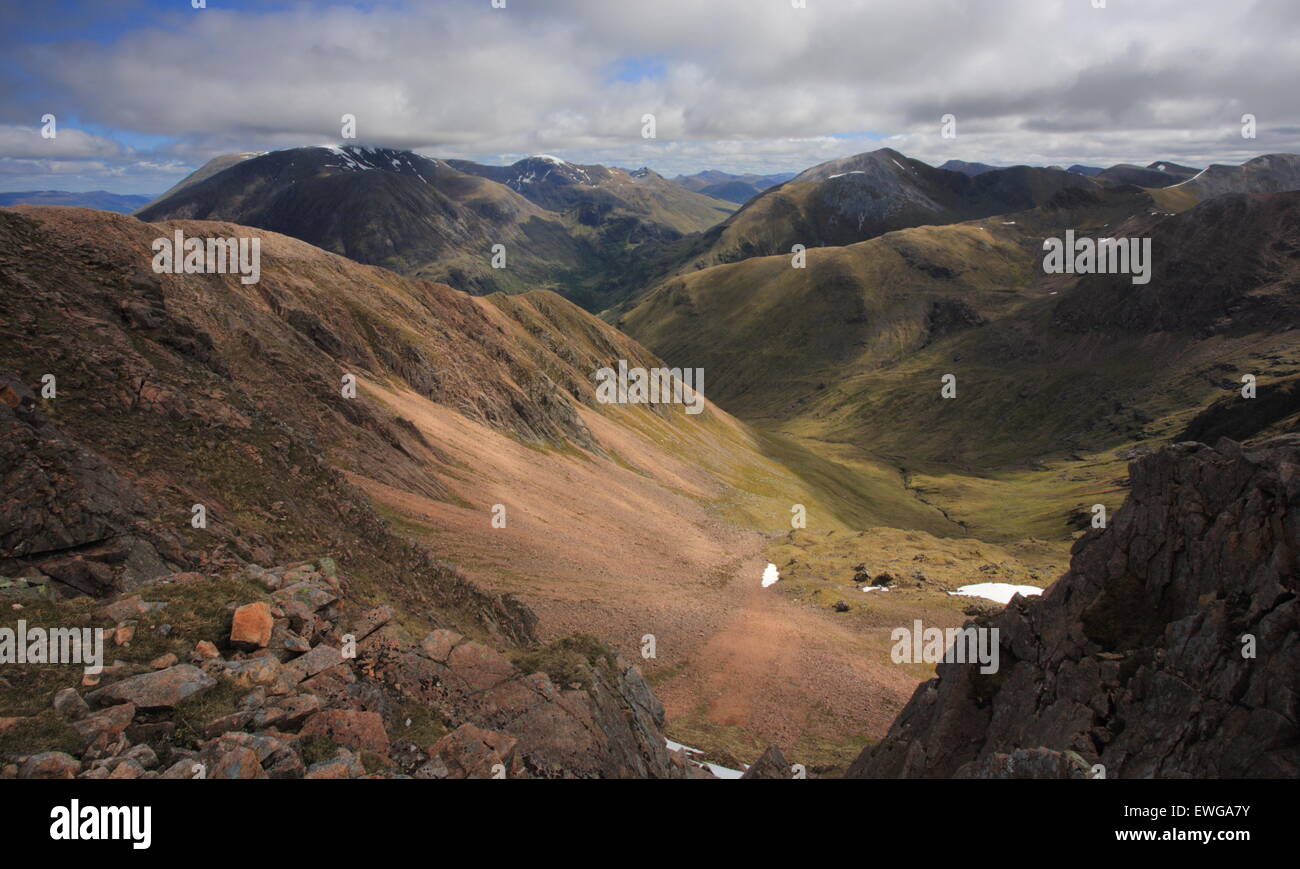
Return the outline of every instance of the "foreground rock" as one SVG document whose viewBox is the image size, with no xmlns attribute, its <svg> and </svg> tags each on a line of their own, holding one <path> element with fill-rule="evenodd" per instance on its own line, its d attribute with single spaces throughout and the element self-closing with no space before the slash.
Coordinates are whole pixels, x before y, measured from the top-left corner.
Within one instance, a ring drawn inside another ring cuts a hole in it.
<svg viewBox="0 0 1300 869">
<path fill-rule="evenodd" d="M 213 687 L 217 683 L 212 677 L 195 667 L 185 664 L 128 678 L 101 689 L 92 692 L 85 698 L 89 703 L 105 705 L 121 703 L 130 703 L 141 709 L 148 710 L 169 709 L 192 697 Z"/>
<path fill-rule="evenodd" d="M 741 779 L 787 779 L 792 778 L 791 766 L 777 746 L 769 745 L 759 759 L 742 774 Z"/>
<path fill-rule="evenodd" d="M 688 777 L 689 771 L 670 760 L 662 734 L 663 710 L 637 669 L 594 641 L 564 642 L 522 656 L 523 668 L 497 650 L 445 627 L 415 639 L 398 626 L 393 607 L 363 608 L 346 600 L 347 581 L 328 560 L 267 570 L 251 565 L 244 570 L 250 597 L 265 587 L 274 601 L 231 602 L 232 627 L 215 622 L 210 631 L 221 643 L 201 639 L 185 664 L 172 654 L 114 663 L 93 689 L 62 688 L 50 696 L 51 712 L 65 722 L 80 750 L 0 757 L 1 778 L 230 778 L 253 779 L 394 777 L 435 778 Z M 142 617 L 150 608 L 135 595 L 97 609 L 97 617 Z"/>
<path fill-rule="evenodd" d="M 937 677 L 921 685 L 878 747 L 864 751 L 848 772 L 851 777 L 1080 777 L 1104 774 L 1108 778 L 1175 777 L 1300 777 L 1300 731 L 1296 704 L 1300 693 L 1300 565 L 1300 435 L 1287 435 L 1248 449 L 1225 439 L 1215 448 L 1187 442 L 1137 460 L 1131 467 L 1132 494 L 1107 529 L 1091 531 L 1074 545 L 1071 569 L 1040 598 L 1019 599 L 983 624 L 1000 629 L 1001 665 L 997 674 L 981 675 L 969 664 L 939 664 Z"/>
</svg>

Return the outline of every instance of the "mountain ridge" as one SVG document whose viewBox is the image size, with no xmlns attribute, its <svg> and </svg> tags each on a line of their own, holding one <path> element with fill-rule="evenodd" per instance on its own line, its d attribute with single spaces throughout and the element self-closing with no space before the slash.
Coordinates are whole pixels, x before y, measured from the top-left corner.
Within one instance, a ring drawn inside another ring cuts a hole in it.
<svg viewBox="0 0 1300 869">
<path fill-rule="evenodd" d="M 478 294 L 541 288 L 554 290 L 589 307 L 600 307 L 623 291 L 621 277 L 628 255 L 648 239 L 681 237 L 682 231 L 707 225 L 731 206 L 679 188 L 658 176 L 637 179 L 622 170 L 568 168 L 555 176 L 564 184 L 519 183 L 531 164 L 524 160 L 514 169 L 440 160 L 401 150 L 355 146 L 317 146 L 239 157 L 220 167 L 210 164 L 135 215 L 145 221 L 171 218 L 226 219 L 298 237 L 320 247 L 405 274 L 439 280 Z M 596 177 L 597 184 L 577 185 L 564 175 L 576 172 Z M 504 267 L 494 267 L 497 245 L 504 245 Z M 558 163 L 540 161 L 549 171 L 562 169 Z M 507 184 L 511 172 L 522 193 Z"/>
</svg>

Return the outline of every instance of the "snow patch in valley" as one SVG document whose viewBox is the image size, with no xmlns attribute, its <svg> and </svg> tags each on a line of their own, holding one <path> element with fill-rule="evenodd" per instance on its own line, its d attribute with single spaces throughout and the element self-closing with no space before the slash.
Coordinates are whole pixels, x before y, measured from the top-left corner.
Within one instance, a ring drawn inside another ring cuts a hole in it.
<svg viewBox="0 0 1300 869">
<path fill-rule="evenodd" d="M 1008 604 L 1017 593 L 1026 596 L 1042 595 L 1044 589 L 1033 586 L 1021 585 L 1014 585 L 1006 583 L 979 583 L 961 587 L 957 590 L 948 594 L 952 595 L 981 597 L 1003 604 Z"/>
<path fill-rule="evenodd" d="M 761 583 L 762 587 L 766 588 L 776 583 L 780 578 L 778 570 L 775 564 L 769 563 L 764 570 Z"/>
<path fill-rule="evenodd" d="M 716 777 L 720 779 L 739 779 L 743 774 L 743 770 L 735 770 L 697 759 L 704 754 L 700 750 L 681 744 L 669 739 L 665 739 L 666 746 L 671 751 L 682 751 L 686 753 L 688 762 L 707 769 Z"/>
</svg>

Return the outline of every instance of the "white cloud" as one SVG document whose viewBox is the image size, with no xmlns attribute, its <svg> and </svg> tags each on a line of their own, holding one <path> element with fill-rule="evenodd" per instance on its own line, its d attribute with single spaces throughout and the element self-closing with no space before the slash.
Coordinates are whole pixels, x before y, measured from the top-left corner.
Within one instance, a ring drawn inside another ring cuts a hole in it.
<svg viewBox="0 0 1300 869">
<path fill-rule="evenodd" d="M 77 160 L 97 158 L 118 158 L 127 154 L 127 150 L 113 140 L 77 129 L 59 126 L 57 116 L 53 127 L 54 137 L 43 138 L 41 126 L 0 125 L 0 155 L 6 158 L 40 160 Z"/>
<path fill-rule="evenodd" d="M 803 10 L 782 0 L 662 0 L 636 4 L 591 0 L 511 1 L 503 11 L 479 0 L 405 6 L 292 8 L 258 13 L 208 9 L 137 29 L 109 43 L 29 46 L 13 58 L 41 80 L 42 101 L 100 127 L 176 138 L 160 155 L 194 164 L 218 153 L 337 140 L 342 113 L 356 114 L 361 139 L 453 157 L 550 152 L 578 161 L 650 166 L 668 174 L 708 167 L 747 171 L 782 171 L 877 146 L 864 132 L 889 137 L 884 143 L 931 162 L 953 158 L 998 163 L 1237 161 L 1268 151 L 1300 151 L 1300 101 L 1293 74 L 1300 62 L 1299 9 L 1289 0 L 1112 0 L 1100 11 L 1087 0 L 811 0 Z M 1245 111 L 1258 117 L 1259 139 L 1241 140 L 1238 126 Z M 614 80 L 610 70 L 642 66 L 655 73 L 638 81 Z M 657 115 L 659 140 L 640 140 L 641 115 Z M 957 140 L 939 138 L 940 115 L 957 115 Z M 0 101 L 0 117 L 14 117 L 20 105 Z M 0 154 L 11 155 L 0 127 Z"/>
</svg>

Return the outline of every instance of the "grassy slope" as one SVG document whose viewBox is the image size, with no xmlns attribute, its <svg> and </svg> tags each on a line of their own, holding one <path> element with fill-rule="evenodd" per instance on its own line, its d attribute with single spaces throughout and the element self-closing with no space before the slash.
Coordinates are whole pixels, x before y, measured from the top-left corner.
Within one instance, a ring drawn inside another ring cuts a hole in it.
<svg viewBox="0 0 1300 869">
<path fill-rule="evenodd" d="M 1065 335 L 1051 325 L 1052 305 L 1069 283 L 1040 274 L 1040 238 L 1068 226 L 1097 235 L 1111 234 L 1131 214 L 1130 229 L 1162 219 L 1150 211 L 1187 207 L 1173 191 L 1119 191 L 1057 211 L 1046 209 L 950 226 L 910 228 L 851 246 L 809 250 L 806 270 L 793 269 L 787 256 L 756 258 L 667 280 L 619 322 L 625 330 L 675 363 L 703 365 L 710 394 L 720 405 L 837 463 L 851 454 L 897 470 L 916 497 L 940 509 L 962 527 L 947 530 L 1005 541 L 1032 534 L 1064 540 L 1072 530 L 1065 518 L 1077 506 L 1121 501 L 1125 450 L 1172 436 L 1195 410 L 1224 395 L 1242 372 L 1261 372 L 1261 382 L 1286 374 L 1294 359 L 1290 337 L 1237 336 L 1191 341 L 1180 335 Z M 977 327 L 934 321 L 955 302 L 987 322 Z M 940 396 L 941 377 L 957 376 L 957 399 Z M 909 527 L 904 514 L 890 524 Z"/>
</svg>

